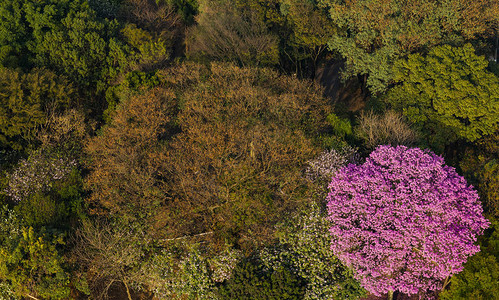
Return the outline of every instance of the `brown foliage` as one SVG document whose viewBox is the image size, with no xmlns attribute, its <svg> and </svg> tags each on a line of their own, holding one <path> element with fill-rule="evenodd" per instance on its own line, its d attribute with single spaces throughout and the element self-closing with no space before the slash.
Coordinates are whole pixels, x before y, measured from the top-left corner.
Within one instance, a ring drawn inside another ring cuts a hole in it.
<svg viewBox="0 0 499 300">
<path fill-rule="evenodd" d="M 75 246 L 72 251 L 73 258 L 80 267 L 85 269 L 91 293 L 93 299 L 108 299 L 110 288 L 116 283 L 121 283 L 125 286 L 127 297 L 131 300 L 131 285 L 141 285 L 145 277 L 140 267 L 145 254 L 143 247 L 150 241 L 141 229 L 136 226 L 109 223 L 104 221 L 85 221 L 72 238 Z"/>
<path fill-rule="evenodd" d="M 176 200 L 168 212 L 176 221 L 165 226 L 170 230 L 177 228 L 177 232 L 215 231 L 219 237 L 237 243 L 254 243 L 268 238 L 276 221 L 306 198 L 306 184 L 301 177 L 302 167 L 307 159 L 318 153 L 308 133 L 320 131 L 328 111 L 327 104 L 316 87 L 289 77 L 280 76 L 271 70 L 254 69 L 214 64 L 211 68 L 211 76 L 183 94 L 183 107 L 177 119 L 182 131 L 171 141 L 167 164 L 173 183 L 171 187 Z"/>
<path fill-rule="evenodd" d="M 173 92 L 166 90 L 154 90 L 144 95 L 137 95 L 124 102 L 118 107 L 111 124 L 102 129 L 102 133 L 87 142 L 86 151 L 90 157 L 90 162 L 89 166 L 92 171 L 88 177 L 86 183 L 93 192 L 89 200 L 92 203 L 97 204 L 96 211 L 106 210 L 112 213 L 124 213 L 125 217 L 143 213 L 145 214 L 152 213 L 152 209 L 163 201 L 165 196 L 162 191 L 165 159 L 165 150 L 161 140 L 167 134 L 171 119 L 170 112 L 174 109 L 175 103 Z"/>
<path fill-rule="evenodd" d="M 128 20 L 149 31 L 161 34 L 168 34 L 168 32 L 175 33 L 180 29 L 181 22 L 181 18 L 175 11 L 174 6 L 164 1 L 160 2 L 152 0 L 125 0 L 122 6 L 123 8 L 122 12 Z"/>
<path fill-rule="evenodd" d="M 376 115 L 371 111 L 366 113 L 362 112 L 359 119 L 359 124 L 356 128 L 356 135 L 363 140 L 366 147 L 373 148 L 380 144 L 403 145 L 411 146 L 417 142 L 417 135 L 404 120 L 402 115 L 394 111 L 390 110 L 381 115 Z"/>
<path fill-rule="evenodd" d="M 325 119 L 329 112 L 328 104 L 317 87 L 311 83 L 284 76 L 267 69 L 241 68 L 224 64 L 213 64 L 210 69 L 188 63 L 159 73 L 164 87 L 132 98 L 120 105 L 110 125 L 103 129 L 101 135 L 90 140 L 86 149 L 92 159 L 90 166 L 92 171 L 86 182 L 93 191 L 90 201 L 113 213 L 124 213 L 125 217 L 141 215 L 155 221 L 155 229 L 168 238 L 183 237 L 213 231 L 214 235 L 205 235 L 215 241 L 226 241 L 244 246 L 254 245 L 271 238 L 275 223 L 308 198 L 307 180 L 303 179 L 302 173 L 305 162 L 322 150 L 315 145 L 313 135 L 327 127 Z M 171 125 L 174 120 L 179 132 L 167 131 L 174 129 Z M 180 111 L 174 111 L 177 103 Z"/>
</svg>

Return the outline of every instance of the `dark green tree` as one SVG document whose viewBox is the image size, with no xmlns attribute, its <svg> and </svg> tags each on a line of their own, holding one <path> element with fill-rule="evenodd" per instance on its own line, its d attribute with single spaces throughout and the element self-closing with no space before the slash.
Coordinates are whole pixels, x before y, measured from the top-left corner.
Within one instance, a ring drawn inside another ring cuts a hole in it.
<svg viewBox="0 0 499 300">
<path fill-rule="evenodd" d="M 257 261 L 245 260 L 235 267 L 231 278 L 222 285 L 219 290 L 220 299 L 239 299 L 243 300 L 260 299 L 270 300 L 287 299 L 303 299 L 305 288 L 304 282 L 300 278 L 284 268 L 279 269 L 271 272 L 265 272 Z"/>
</svg>

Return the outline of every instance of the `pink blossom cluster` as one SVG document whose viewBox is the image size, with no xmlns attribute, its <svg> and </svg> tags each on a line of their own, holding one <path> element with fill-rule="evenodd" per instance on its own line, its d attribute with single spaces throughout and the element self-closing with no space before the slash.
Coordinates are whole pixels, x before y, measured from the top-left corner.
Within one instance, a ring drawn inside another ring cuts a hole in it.
<svg viewBox="0 0 499 300">
<path fill-rule="evenodd" d="M 329 186 L 330 190 L 327 198 L 328 218 L 332 223 L 330 230 L 332 239 L 331 248 L 333 252 L 341 261 L 354 270 L 356 277 L 366 289 L 375 295 L 380 296 L 390 291 L 398 291 L 408 294 L 415 294 L 419 291 L 436 290 L 442 288 L 442 280 L 451 275 L 460 272 L 468 257 L 480 251 L 475 244 L 477 238 L 490 223 L 482 215 L 482 208 L 476 191 L 451 167 L 444 164 L 443 158 L 427 150 L 402 146 L 378 146 L 370 155 L 364 164 L 358 165 L 350 164 L 337 171 Z"/>
</svg>

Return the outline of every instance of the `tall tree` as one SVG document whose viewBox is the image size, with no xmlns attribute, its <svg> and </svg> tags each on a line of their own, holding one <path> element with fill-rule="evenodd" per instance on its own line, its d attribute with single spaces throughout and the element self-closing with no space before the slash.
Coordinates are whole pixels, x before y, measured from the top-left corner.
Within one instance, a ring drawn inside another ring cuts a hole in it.
<svg viewBox="0 0 499 300">
<path fill-rule="evenodd" d="M 499 77 L 486 70 L 488 63 L 484 57 L 477 56 L 474 49 L 469 43 L 463 47 L 453 47 L 446 45 L 433 48 L 425 57 L 419 54 L 410 55 L 407 60 L 400 60 L 395 63 L 394 70 L 395 80 L 401 84 L 389 90 L 384 100 L 395 109 L 403 112 L 407 119 L 416 126 L 427 140 L 428 144 L 440 151 L 448 144 L 459 139 L 470 141 L 474 141 L 484 136 L 492 134 L 499 128 Z"/>
<path fill-rule="evenodd" d="M 427 1 L 415 0 L 392 0 L 388 1 L 366 0 L 319 0 L 319 5 L 329 10 L 331 21 L 340 28 L 339 33 L 332 36 L 329 45 L 330 49 L 337 51 L 346 59 L 345 77 L 360 75 L 365 76 L 370 91 L 375 93 L 384 91 L 393 78 L 391 67 L 394 60 L 410 53 L 423 51 L 428 48 L 444 43 L 460 43 L 482 36 L 493 35 L 499 23 L 499 3 L 494 0 L 448 0 L 444 1 L 434 0 Z"/>
<path fill-rule="evenodd" d="M 418 148 L 380 146 L 360 165 L 351 164 L 341 170 L 333 177 L 327 199 L 332 239 L 331 248 L 341 261 L 354 270 L 355 276 L 367 290 L 378 296 L 396 291 L 409 294 L 441 289 L 450 276 L 461 271 L 468 257 L 481 250 L 474 244 L 477 238 L 490 223 L 482 216 L 482 208 L 476 191 L 451 167 L 445 165 L 443 158 Z"/>
</svg>

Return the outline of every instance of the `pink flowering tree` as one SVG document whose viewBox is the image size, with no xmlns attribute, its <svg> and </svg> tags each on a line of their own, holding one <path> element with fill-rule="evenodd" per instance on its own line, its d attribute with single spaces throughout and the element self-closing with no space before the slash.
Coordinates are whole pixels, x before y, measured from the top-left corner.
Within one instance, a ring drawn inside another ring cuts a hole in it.
<svg viewBox="0 0 499 300">
<path fill-rule="evenodd" d="M 461 271 L 468 257 L 480 251 L 475 244 L 477 238 L 490 223 L 482 216 L 482 208 L 476 191 L 451 167 L 444 164 L 444 160 L 430 151 L 402 146 L 378 146 L 362 165 L 351 164 L 339 170 L 332 179 L 327 200 L 329 220 L 333 223 L 330 229 L 332 239 L 331 248 L 334 253 L 341 261 L 354 270 L 356 277 L 367 290 L 377 296 L 388 293 L 390 299 L 396 290 L 406 294 L 438 290 L 442 288 L 451 275 Z"/>
</svg>

